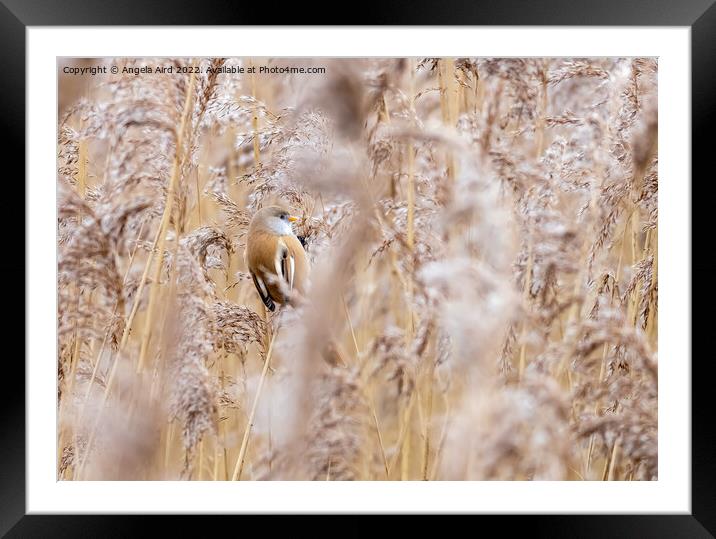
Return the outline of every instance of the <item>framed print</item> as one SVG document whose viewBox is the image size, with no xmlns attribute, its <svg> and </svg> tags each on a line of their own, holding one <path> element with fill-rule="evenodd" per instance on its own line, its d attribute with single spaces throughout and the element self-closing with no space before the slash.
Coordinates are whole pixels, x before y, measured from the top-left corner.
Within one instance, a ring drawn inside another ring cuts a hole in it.
<svg viewBox="0 0 716 539">
<path fill-rule="evenodd" d="M 3 84 L 8 132 L 15 143 L 26 140 L 26 370 L 9 379 L 26 381 L 6 408 L 1 529 L 12 537 L 79 532 L 132 534 L 132 519 L 59 515 L 160 514 L 529 514 L 534 534 L 711 536 L 715 527 L 711 424 L 706 418 L 704 361 L 691 355 L 691 180 L 702 158 L 711 111 L 714 8 L 708 2 L 520 5 L 419 7 L 404 15 L 386 6 L 384 26 L 246 26 L 204 6 L 168 4 L 162 16 L 150 10 L 7 2 L 3 8 L 3 53 L 10 76 Z"/>
</svg>

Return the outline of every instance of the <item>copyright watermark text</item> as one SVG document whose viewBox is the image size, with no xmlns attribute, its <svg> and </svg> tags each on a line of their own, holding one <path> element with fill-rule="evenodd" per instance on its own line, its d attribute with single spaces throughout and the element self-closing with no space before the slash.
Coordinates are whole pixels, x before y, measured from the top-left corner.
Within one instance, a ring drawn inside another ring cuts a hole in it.
<svg viewBox="0 0 716 539">
<path fill-rule="evenodd" d="M 274 65 L 248 66 L 224 65 L 219 67 L 205 66 L 150 65 L 140 66 L 123 66 L 113 65 L 111 66 L 98 66 L 86 67 L 64 66 L 62 70 L 63 74 L 83 76 L 93 76 L 109 74 L 137 75 L 154 74 L 216 74 L 220 73 L 229 74 L 257 74 L 261 75 L 290 74 L 326 74 L 326 68 L 318 66 L 282 66 Z"/>
</svg>

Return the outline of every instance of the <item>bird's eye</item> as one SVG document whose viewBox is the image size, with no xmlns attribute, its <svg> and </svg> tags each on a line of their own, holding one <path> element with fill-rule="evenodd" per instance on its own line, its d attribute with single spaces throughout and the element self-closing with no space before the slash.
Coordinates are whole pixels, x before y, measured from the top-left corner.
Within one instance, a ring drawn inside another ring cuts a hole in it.
<svg viewBox="0 0 716 539">
<path fill-rule="evenodd" d="M 280 218 L 284 220 L 288 219 L 287 218 L 287 214 L 281 214 L 281 217 Z"/>
</svg>

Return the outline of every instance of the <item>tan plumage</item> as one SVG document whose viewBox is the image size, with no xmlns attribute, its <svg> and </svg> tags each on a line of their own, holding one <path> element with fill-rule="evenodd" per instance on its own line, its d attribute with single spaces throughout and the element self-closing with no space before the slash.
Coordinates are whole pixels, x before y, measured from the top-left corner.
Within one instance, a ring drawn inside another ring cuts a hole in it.
<svg viewBox="0 0 716 539">
<path fill-rule="evenodd" d="M 275 303 L 287 303 L 292 292 L 304 293 L 309 266 L 303 246 L 292 230 L 290 222 L 295 220 L 286 209 L 279 206 L 268 206 L 258 211 L 254 216 L 249 226 L 245 255 L 246 263 L 260 297 L 269 310 L 275 310 Z"/>
</svg>

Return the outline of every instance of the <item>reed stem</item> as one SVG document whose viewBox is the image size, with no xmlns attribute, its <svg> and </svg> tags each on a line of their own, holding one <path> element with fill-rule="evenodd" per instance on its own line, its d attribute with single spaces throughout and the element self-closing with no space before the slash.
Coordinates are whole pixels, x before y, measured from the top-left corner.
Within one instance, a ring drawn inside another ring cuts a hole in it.
<svg viewBox="0 0 716 539">
<path fill-rule="evenodd" d="M 232 481 L 240 480 L 242 473 L 251 430 L 253 426 L 256 411 L 261 393 L 269 367 L 275 338 L 278 331 L 277 329 L 272 335 L 266 356 L 251 410 L 249 415 L 247 425 L 243 436 L 238 458 L 232 476 Z"/>
<path fill-rule="evenodd" d="M 179 179 L 181 171 L 180 166 L 183 160 L 185 132 L 190 121 L 192 98 L 196 75 L 192 69 L 188 88 L 186 94 L 180 126 L 176 133 L 176 146 L 171 177 L 162 218 L 159 228 L 159 239 L 155 256 L 156 260 L 151 287 L 139 357 L 136 369 L 138 373 L 142 371 L 145 362 L 150 340 L 152 333 L 153 315 L 158 296 L 166 237 L 170 217 L 173 211 L 175 193 L 178 187 Z M 178 236 L 175 241 L 179 241 Z"/>
</svg>

